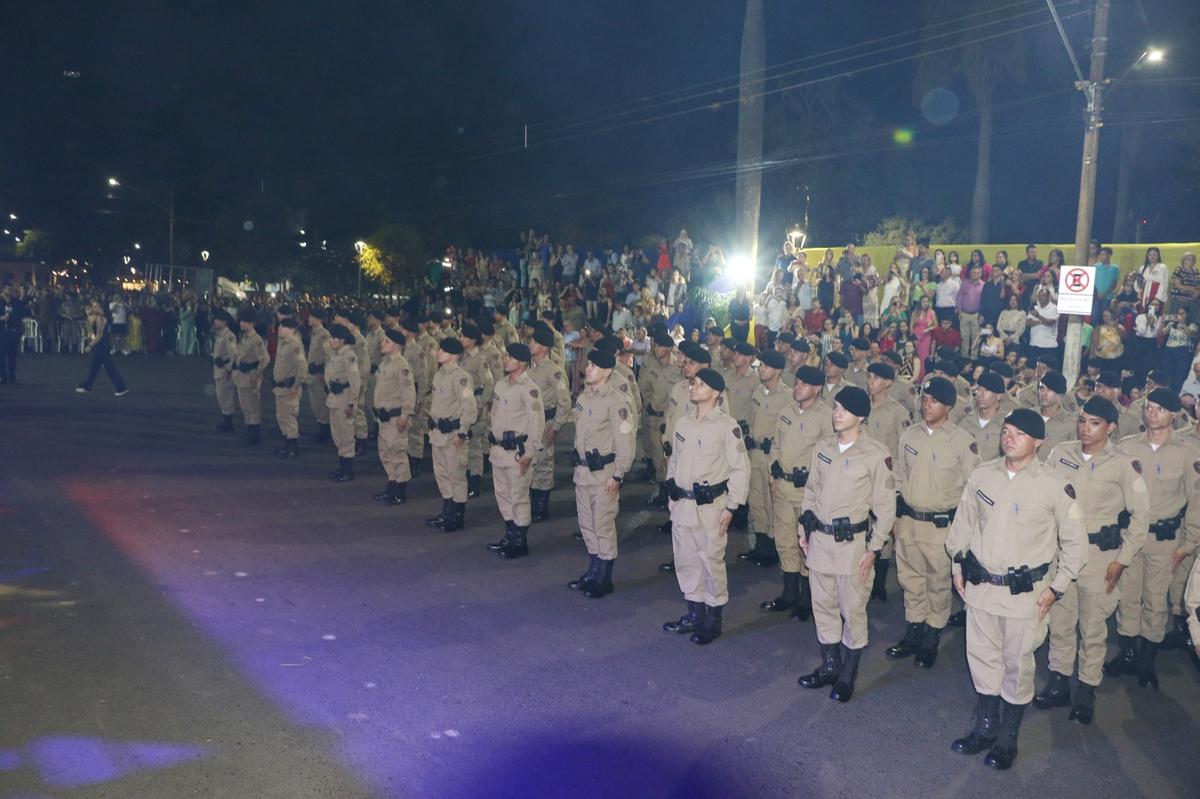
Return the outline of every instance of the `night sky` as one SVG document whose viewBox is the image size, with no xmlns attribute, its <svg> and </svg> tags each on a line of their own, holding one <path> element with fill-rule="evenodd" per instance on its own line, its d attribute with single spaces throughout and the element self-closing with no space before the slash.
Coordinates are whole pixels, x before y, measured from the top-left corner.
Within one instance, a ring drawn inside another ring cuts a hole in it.
<svg viewBox="0 0 1200 799">
<path fill-rule="evenodd" d="M 10 0 L 3 4 L 0 99 L 0 212 L 19 212 L 25 225 L 48 228 L 64 249 L 109 257 L 135 239 L 161 249 L 166 231 L 162 213 L 127 189 L 108 197 L 104 180 L 111 174 L 164 204 L 173 182 L 177 200 L 179 262 L 241 230 L 241 221 L 275 216 L 328 240 L 353 240 L 388 222 L 410 222 L 425 231 L 427 241 L 511 247 L 520 228 L 630 239 L 684 223 L 717 240 L 728 238 L 737 84 L 720 93 L 700 93 L 737 73 L 743 8 L 740 3 L 627 0 L 501 3 L 139 2 L 88 4 Z M 859 122 L 825 142 L 819 121 L 794 122 L 811 161 L 767 175 L 763 213 L 766 235 L 808 210 L 815 244 L 860 237 L 875 219 L 897 212 L 969 222 L 975 148 L 973 103 L 960 77 L 943 82 L 961 108 L 948 125 L 928 124 L 913 89 L 915 60 L 820 84 Z M 1104 136 L 1096 228 L 1105 238 L 1111 230 L 1119 132 L 1139 117 L 1145 122 L 1134 202 L 1152 240 L 1195 239 L 1197 156 L 1180 142 L 1179 132 L 1196 123 L 1199 60 L 1188 44 L 1200 27 L 1200 10 L 1190 0 L 1115 2 L 1109 74 L 1117 74 L 1150 42 L 1169 48 L 1169 62 L 1152 73 L 1139 70 L 1113 99 Z M 1021 33 L 1032 53 L 1027 81 L 1001 88 L 994 161 L 992 240 L 1069 239 L 1073 233 L 1081 129 L 1069 61 L 1049 25 Z M 806 72 L 780 78 L 772 89 L 916 54 L 915 38 L 882 39 L 923 25 L 915 3 L 856 2 L 831 12 L 826 3 L 767 0 L 768 66 L 805 58 Z M 1066 24 L 1086 69 L 1091 16 L 1069 17 Z M 1010 15 L 1041 11 L 1009 25 L 1048 20 L 1041 1 L 1013 4 Z M 768 96 L 768 121 L 777 119 L 793 90 Z M 913 144 L 894 144 L 892 130 L 913 128 Z M 880 40 L 839 60 L 837 48 Z M 1059 0 L 1064 16 L 1091 5 Z M 805 205 L 803 185 L 827 187 Z M 524 124 L 530 125 L 530 148 L 522 149 Z M 768 129 L 768 155 L 779 136 Z"/>
</svg>

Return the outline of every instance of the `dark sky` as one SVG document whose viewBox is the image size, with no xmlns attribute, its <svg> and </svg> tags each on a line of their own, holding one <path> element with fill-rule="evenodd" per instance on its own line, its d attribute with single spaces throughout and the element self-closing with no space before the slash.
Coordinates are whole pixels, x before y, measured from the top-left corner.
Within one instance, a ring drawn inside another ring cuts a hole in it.
<svg viewBox="0 0 1200 799">
<path fill-rule="evenodd" d="M 183 258 L 271 209 L 329 239 L 357 239 L 387 221 L 413 222 L 436 237 L 461 236 L 488 247 L 510 244 L 521 227 L 576 226 L 630 237 L 661 230 L 732 186 L 718 169 L 688 183 L 675 180 L 687 170 L 732 160 L 737 105 L 695 110 L 736 93 L 699 95 L 697 87 L 737 74 L 743 8 L 736 2 L 632 0 L 413 3 L 379 2 L 116 2 L 103 4 L 8 0 L 1 5 L 0 211 L 54 230 L 58 239 L 111 252 L 135 238 L 158 246 L 165 233 L 159 210 L 126 190 L 107 198 L 103 180 L 112 173 L 162 203 L 174 183 Z M 1027 33 L 1033 54 L 1029 82 L 1003 89 L 1001 99 L 1015 104 L 998 119 L 993 239 L 1071 237 L 1081 132 L 1068 62 L 1050 27 Z M 951 215 L 967 222 L 974 157 L 972 103 L 960 79 L 945 82 L 962 104 L 959 119 L 941 128 L 924 124 L 912 89 L 913 61 L 835 81 L 842 101 L 869 111 L 876 134 L 866 154 L 834 162 L 878 197 L 873 208 Z M 828 3 L 767 0 L 768 65 L 814 56 L 801 80 L 914 54 L 917 48 L 864 56 L 896 41 L 881 42 L 841 64 L 822 52 L 920 27 L 915 3 L 849 2 L 832 12 Z M 1145 128 L 1152 146 L 1143 147 L 1139 177 L 1153 186 L 1139 197 L 1160 239 L 1195 237 L 1194 173 L 1171 136 L 1184 123 L 1168 118 Z M 1115 2 L 1113 72 L 1133 58 L 1154 30 L 1172 50 L 1168 67 L 1153 78 L 1200 76 L 1200 65 L 1185 43 L 1194 38 L 1200 13 L 1192 0 L 1146 0 L 1140 5 Z M 1119 129 L 1138 111 L 1158 114 L 1196 107 L 1197 84 L 1185 83 L 1123 88 L 1105 136 L 1097 227 L 1110 231 Z M 813 207 L 814 237 L 834 242 L 866 231 L 844 229 L 846 199 Z M 795 216 L 791 194 L 768 195 L 765 219 Z M 1085 65 L 1090 16 L 1067 21 Z M 918 148 L 894 146 L 889 131 L 898 126 L 916 127 Z M 646 119 L 681 109 L 691 112 L 650 123 Z M 530 124 L 530 149 L 522 150 L 522 124 Z M 1028 2 L 1011 13 L 1035 11 L 1042 2 Z M 769 96 L 768 113 L 786 94 Z"/>
</svg>

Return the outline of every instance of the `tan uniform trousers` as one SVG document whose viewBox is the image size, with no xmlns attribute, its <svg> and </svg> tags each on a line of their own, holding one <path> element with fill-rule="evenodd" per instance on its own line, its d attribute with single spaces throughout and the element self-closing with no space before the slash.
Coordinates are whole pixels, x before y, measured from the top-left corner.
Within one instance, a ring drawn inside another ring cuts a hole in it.
<svg viewBox="0 0 1200 799">
<path fill-rule="evenodd" d="M 330 409 L 330 424 L 331 436 L 340 457 L 351 458 L 355 456 L 355 449 L 354 422 L 353 417 L 347 419 L 344 408 Z"/>
<path fill-rule="evenodd" d="M 1194 554 L 1184 557 L 1179 566 L 1174 570 L 1168 592 L 1169 613 L 1175 615 L 1189 615 L 1184 602 L 1186 586 L 1196 557 Z"/>
<path fill-rule="evenodd" d="M 750 452 L 750 475 L 747 500 L 749 507 L 751 541 L 753 545 L 753 532 L 771 535 L 774 528 L 774 504 L 770 489 L 771 482 L 770 471 L 771 460 L 757 449 Z"/>
<path fill-rule="evenodd" d="M 856 569 L 853 575 L 837 575 L 815 572 L 810 573 L 810 582 L 813 612 L 819 643 L 827 645 L 842 643 L 849 649 L 861 649 L 869 643 L 867 605 L 872 585 L 871 579 L 863 584 Z M 812 535 L 822 535 L 817 532 Z"/>
<path fill-rule="evenodd" d="M 472 438 L 470 439 L 468 451 L 468 470 L 471 475 L 478 476 L 484 473 L 484 456 L 488 448 L 487 436 L 489 428 L 488 416 L 480 410 L 481 419 L 471 427 Z"/>
<path fill-rule="evenodd" d="M 353 421 L 353 425 L 354 437 L 362 439 L 366 438 L 368 434 L 367 419 L 364 407 L 368 401 L 369 396 L 366 389 L 366 380 L 362 380 L 362 388 L 361 388 L 355 405 Z"/>
<path fill-rule="evenodd" d="M 665 416 L 651 416 L 647 413 L 643 412 L 640 425 L 642 438 L 642 445 L 646 455 L 650 459 L 654 469 L 656 481 L 663 482 L 666 478 L 667 461 L 666 456 L 662 448 L 660 426 L 664 423 Z"/>
<path fill-rule="evenodd" d="M 1105 573 L 1109 565 L 1116 557 L 1118 550 L 1102 551 L 1094 545 L 1089 545 L 1086 564 L 1076 580 L 1064 592 L 1063 597 L 1052 605 L 1048 615 L 1049 631 L 1049 650 L 1048 663 L 1051 670 L 1067 676 L 1073 674 L 1077 650 L 1079 681 L 1094 687 L 1100 685 L 1108 635 L 1107 620 L 1115 611 L 1124 577 L 1110 595 L 1105 590 Z"/>
<path fill-rule="evenodd" d="M 451 443 L 431 446 L 434 476 L 443 499 L 450 499 L 457 503 L 463 503 L 467 501 L 468 487 L 466 474 L 468 455 L 468 445 L 465 440 L 459 446 Z"/>
<path fill-rule="evenodd" d="M 233 415 L 237 410 L 237 390 L 231 378 L 221 378 L 219 377 L 214 379 L 216 396 L 221 413 L 225 415 Z"/>
<path fill-rule="evenodd" d="M 603 560 L 615 560 L 618 555 L 618 541 L 615 521 L 619 511 L 619 497 L 610 497 L 606 489 L 608 481 L 594 485 L 575 485 L 578 523 L 589 555 L 594 555 Z"/>
<path fill-rule="evenodd" d="M 410 465 L 408 459 L 408 449 L 407 432 L 400 432 L 397 428 L 397 419 L 380 423 L 377 441 L 379 455 L 381 463 L 390 482 L 407 483 L 411 478 Z"/>
<path fill-rule="evenodd" d="M 546 491 L 552 490 L 554 486 L 554 452 L 555 444 L 547 444 L 539 454 L 534 457 L 530 470 L 532 474 L 531 488 Z"/>
<path fill-rule="evenodd" d="M 377 420 L 374 414 L 374 397 L 377 379 L 377 367 L 373 367 L 365 381 L 366 386 L 363 400 L 364 422 L 367 426 L 366 429 L 369 429 L 370 425 L 377 424 Z"/>
<path fill-rule="evenodd" d="M 803 495 L 801 494 L 793 501 L 781 496 L 774 498 L 772 502 L 774 517 L 772 528 L 775 545 L 780 561 L 781 572 L 808 575 L 805 556 L 799 546 L 799 519 L 802 512 Z"/>
<path fill-rule="evenodd" d="M 971 354 L 977 349 L 980 332 L 980 316 L 978 312 L 974 313 L 961 312 L 959 316 L 959 326 L 961 338 L 960 350 L 963 357 L 968 358 L 975 357 Z"/>
<path fill-rule="evenodd" d="M 426 395 L 418 398 L 414 415 L 409 429 L 408 440 L 408 450 L 409 456 L 419 459 L 423 459 L 426 432 L 428 427 L 430 397 Z"/>
<path fill-rule="evenodd" d="M 1173 574 L 1168 560 L 1177 547 L 1177 540 L 1156 541 L 1152 533 L 1120 579 L 1121 594 L 1118 603 L 1116 616 L 1118 634 L 1132 637 L 1142 637 L 1154 643 L 1161 642 L 1165 634 L 1168 618 L 1168 594 Z"/>
<path fill-rule="evenodd" d="M 951 612 L 952 596 L 952 563 L 946 551 L 946 540 L 949 528 L 938 528 L 931 522 L 919 521 L 906 517 L 896 522 L 895 555 L 897 578 L 902 589 L 906 621 L 910 623 L 927 623 L 930 627 L 941 629 L 945 627 Z"/>
<path fill-rule="evenodd" d="M 724 606 L 728 601 L 728 590 L 725 555 L 728 536 L 719 535 L 719 518 L 725 507 L 719 497 L 717 502 L 697 507 L 700 523 L 696 525 L 684 525 L 677 522 L 672 523 L 672 541 L 676 578 L 679 586 L 687 601 L 702 602 L 711 607 Z M 692 500 L 682 499 L 677 502 L 692 502 Z"/>
<path fill-rule="evenodd" d="M 330 411 L 326 404 L 327 392 L 323 379 L 319 375 L 315 375 L 307 385 L 307 390 L 310 408 L 318 424 L 330 424 Z"/>
<path fill-rule="evenodd" d="M 298 419 L 300 404 L 300 393 L 299 388 L 291 389 L 276 390 L 274 394 L 276 419 L 281 433 L 286 439 L 295 439 L 299 437 Z"/>
<path fill-rule="evenodd" d="M 1033 653 L 1046 637 L 1047 625 L 1036 618 L 1025 618 L 998 616 L 968 606 L 966 626 L 966 649 L 969 669 L 976 692 L 989 696 L 1001 696 L 1007 703 L 1022 705 L 1030 703 L 1034 695 L 1035 662 Z"/>
<path fill-rule="evenodd" d="M 261 382 L 256 380 L 254 386 L 247 388 L 237 388 L 238 403 L 242 411 L 245 424 L 250 425 L 260 425 L 262 417 Z"/>
<path fill-rule="evenodd" d="M 531 520 L 531 511 L 529 494 L 533 471 L 532 466 L 521 475 L 519 466 L 514 460 L 515 452 L 493 446 L 491 454 L 493 485 L 497 506 L 505 521 L 511 521 L 520 527 L 529 527 Z"/>
</svg>

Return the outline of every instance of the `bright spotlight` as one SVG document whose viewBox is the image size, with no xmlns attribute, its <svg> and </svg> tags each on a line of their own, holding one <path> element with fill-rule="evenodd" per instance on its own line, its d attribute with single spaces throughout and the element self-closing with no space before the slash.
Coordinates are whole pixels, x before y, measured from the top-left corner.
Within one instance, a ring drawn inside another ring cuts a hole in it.
<svg viewBox="0 0 1200 799">
<path fill-rule="evenodd" d="M 1158 63 L 1163 61 L 1165 57 L 1165 51 L 1159 48 L 1152 48 L 1147 51 L 1146 58 L 1148 62 L 1154 63 Z"/>
<path fill-rule="evenodd" d="M 735 255 L 730 258 L 728 264 L 728 273 L 730 278 L 734 280 L 737 285 L 748 285 L 752 283 L 754 278 L 754 267 L 752 262 L 749 257 L 742 255 Z"/>
<path fill-rule="evenodd" d="M 114 177 L 109 177 L 107 182 L 110 187 L 120 187 L 120 182 Z"/>
</svg>

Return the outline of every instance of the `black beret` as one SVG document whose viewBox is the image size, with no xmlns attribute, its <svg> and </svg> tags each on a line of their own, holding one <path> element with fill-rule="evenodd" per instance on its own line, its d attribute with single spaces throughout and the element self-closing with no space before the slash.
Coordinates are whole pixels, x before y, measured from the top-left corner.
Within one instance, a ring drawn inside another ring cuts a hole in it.
<svg viewBox="0 0 1200 799">
<path fill-rule="evenodd" d="M 613 352 L 602 350 L 594 347 L 588 355 L 588 360 L 600 368 L 611 369 L 615 367 L 616 360 Z"/>
<path fill-rule="evenodd" d="M 935 359 L 933 366 L 933 370 L 942 372 L 948 375 L 955 375 L 958 371 L 956 361 L 945 359 Z"/>
<path fill-rule="evenodd" d="M 509 308 L 506 304 L 498 304 L 493 308 L 493 313 L 502 316 L 507 316 Z"/>
<path fill-rule="evenodd" d="M 1097 396 L 1093 396 L 1086 402 L 1081 410 L 1084 413 L 1102 418 L 1107 423 L 1114 424 L 1118 422 L 1119 416 L 1118 410 L 1112 402 L 1102 397 Z"/>
<path fill-rule="evenodd" d="M 401 314 L 401 309 L 397 306 L 389 306 L 384 313 L 386 317 L 390 317 L 398 319 Z"/>
<path fill-rule="evenodd" d="M 714 327 L 707 328 L 706 333 L 707 335 L 721 337 L 719 338 L 724 338 L 724 331 L 720 328 L 714 326 Z"/>
<path fill-rule="evenodd" d="M 244 306 L 239 309 L 238 316 L 238 322 L 253 322 L 257 310 L 250 306 Z"/>
<path fill-rule="evenodd" d="M 719 372 L 710 368 L 704 368 L 699 370 L 696 376 L 698 378 L 716 391 L 720 392 L 725 390 L 725 380 Z"/>
<path fill-rule="evenodd" d="M 1005 418 L 1004 423 L 1012 426 L 1033 438 L 1043 440 L 1045 439 L 1045 422 L 1039 413 L 1029 408 L 1019 408 L 1014 410 Z"/>
<path fill-rule="evenodd" d="M 234 322 L 232 315 L 223 309 L 217 309 L 213 314 L 214 320 L 220 320 L 231 326 Z"/>
<path fill-rule="evenodd" d="M 347 345 L 353 345 L 355 340 L 354 336 L 348 328 L 340 324 L 334 324 L 329 331 L 332 337 L 342 339 Z"/>
<path fill-rule="evenodd" d="M 1065 376 L 1058 372 L 1054 371 L 1050 371 L 1045 374 L 1040 381 L 1042 385 L 1053 391 L 1057 394 L 1062 395 L 1066 393 L 1067 385 Z"/>
<path fill-rule="evenodd" d="M 852 340 L 851 345 L 852 347 L 861 351 L 869 351 L 870 347 L 870 342 L 865 338 L 859 337 Z"/>
<path fill-rule="evenodd" d="M 778 341 L 789 344 L 789 345 L 796 341 L 797 339 L 796 335 L 789 331 L 779 334 Z"/>
<path fill-rule="evenodd" d="M 365 327 L 365 317 L 360 313 L 352 311 L 346 311 L 343 315 L 346 319 L 359 328 Z"/>
<path fill-rule="evenodd" d="M 419 333 L 419 323 L 416 317 L 410 317 L 401 322 L 402 328 L 413 333 Z"/>
<path fill-rule="evenodd" d="M 738 355 L 752 357 L 755 355 L 755 350 L 753 346 L 745 342 L 738 342 L 734 347 L 734 352 Z"/>
<path fill-rule="evenodd" d="M 298 328 L 298 323 L 296 319 L 291 317 L 281 319 L 278 326 L 287 328 L 294 329 Z"/>
<path fill-rule="evenodd" d="M 385 332 L 385 336 L 390 340 L 398 345 L 403 347 L 406 343 L 406 338 L 403 333 L 398 330 L 392 329 L 387 329 Z"/>
<path fill-rule="evenodd" d="M 674 340 L 665 330 L 659 330 L 654 333 L 653 338 L 653 343 L 657 346 L 669 348 L 674 348 Z"/>
<path fill-rule="evenodd" d="M 688 359 L 701 364 L 711 364 L 712 360 L 711 353 L 693 342 L 683 342 L 688 346 L 685 350 L 681 344 L 681 351 Z"/>
<path fill-rule="evenodd" d="M 554 346 L 555 340 L 553 332 L 547 327 L 541 326 L 534 329 L 532 337 L 533 341 L 543 346 L 550 348 Z"/>
<path fill-rule="evenodd" d="M 995 371 L 986 371 L 976 380 L 976 385 L 984 389 L 997 394 L 1004 394 L 1006 391 L 1006 384 L 1004 378 Z"/>
<path fill-rule="evenodd" d="M 779 369 L 785 368 L 786 360 L 780 352 L 773 350 L 762 353 L 759 359 L 762 365 L 770 368 Z"/>
<path fill-rule="evenodd" d="M 308 313 L 310 317 L 313 317 L 323 321 L 327 319 L 328 315 L 325 309 L 318 307 L 311 307 Z"/>
<path fill-rule="evenodd" d="M 1036 358 L 1036 363 L 1043 364 L 1053 371 L 1058 371 L 1059 367 L 1059 361 L 1054 355 L 1041 355 Z"/>
<path fill-rule="evenodd" d="M 1169 376 L 1164 370 L 1155 368 L 1157 369 L 1151 369 L 1147 374 L 1147 379 L 1159 386 L 1164 386 L 1169 384 L 1170 380 Z"/>
<path fill-rule="evenodd" d="M 948 407 L 954 407 L 957 400 L 957 392 L 953 383 L 949 380 L 945 378 L 935 376 L 928 379 L 923 386 L 923 393 L 929 396 L 936 401 Z"/>
<path fill-rule="evenodd" d="M 532 355 L 527 345 L 518 342 L 509 344 L 506 349 L 508 355 L 516 360 L 528 363 L 531 361 Z"/>
<path fill-rule="evenodd" d="M 835 397 L 835 401 L 841 405 L 844 409 L 861 418 L 868 418 L 871 406 L 869 395 L 861 388 L 851 385 L 841 389 Z"/>
<path fill-rule="evenodd" d="M 366 317 L 373 317 L 381 322 L 384 318 L 384 314 L 383 311 L 378 309 L 373 308 L 366 311 Z"/>
<path fill-rule="evenodd" d="M 850 362 L 848 357 L 845 353 L 836 351 L 830 353 L 826 356 L 826 360 L 839 368 L 845 369 L 848 368 Z"/>
<path fill-rule="evenodd" d="M 1159 405 L 1165 409 L 1172 412 L 1177 412 L 1181 410 L 1182 405 L 1180 397 L 1169 389 L 1159 387 L 1150 392 L 1147 396 L 1147 402 L 1153 402 Z"/>
<path fill-rule="evenodd" d="M 482 333 L 477 325 L 471 322 L 468 322 L 463 325 L 461 333 L 464 337 L 475 341 L 479 343 L 482 337 Z"/>
<path fill-rule="evenodd" d="M 991 370 L 993 372 L 1008 380 L 1012 379 L 1013 375 L 1013 369 L 1007 362 L 997 362 L 992 365 Z"/>
<path fill-rule="evenodd" d="M 722 339 L 721 346 L 727 348 L 731 350 L 735 350 L 737 345 L 737 341 L 730 337 L 726 337 Z"/>
<path fill-rule="evenodd" d="M 440 348 L 446 353 L 454 355 L 461 355 L 464 350 L 462 342 L 457 338 L 450 336 L 440 341 Z"/>
<path fill-rule="evenodd" d="M 881 362 L 877 362 L 868 366 L 867 372 L 885 380 L 895 380 L 895 371 L 893 367 L 887 364 Z"/>
<path fill-rule="evenodd" d="M 1097 378 L 1097 384 L 1120 390 L 1122 387 L 1122 379 L 1118 373 L 1114 371 L 1102 371 Z"/>
<path fill-rule="evenodd" d="M 616 342 L 611 338 L 605 337 L 596 341 L 594 345 L 594 349 L 607 352 L 616 353 L 619 349 Z"/>
<path fill-rule="evenodd" d="M 792 349 L 799 352 L 806 353 L 811 352 L 811 347 L 806 338 L 797 338 L 792 345 Z"/>
<path fill-rule="evenodd" d="M 495 326 L 491 319 L 482 318 L 478 320 L 478 329 L 483 336 L 491 336 L 495 334 Z"/>
<path fill-rule="evenodd" d="M 797 380 L 812 386 L 824 386 L 825 382 L 825 376 L 819 368 L 812 366 L 806 365 L 798 368 L 795 374 Z"/>
<path fill-rule="evenodd" d="M 902 363 L 901 357 L 895 350 L 889 350 L 882 353 L 881 357 L 889 361 L 898 366 Z"/>
</svg>

